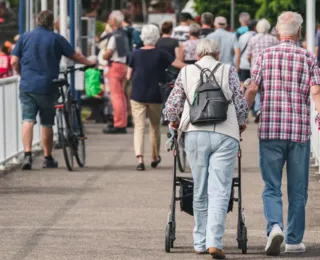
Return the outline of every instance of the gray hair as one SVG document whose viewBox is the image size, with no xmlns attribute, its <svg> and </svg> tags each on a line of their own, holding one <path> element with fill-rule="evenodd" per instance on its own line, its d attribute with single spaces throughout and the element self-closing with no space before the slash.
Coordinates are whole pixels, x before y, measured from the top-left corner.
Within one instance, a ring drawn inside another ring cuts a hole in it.
<svg viewBox="0 0 320 260">
<path fill-rule="evenodd" d="M 205 39 L 201 39 L 198 44 L 196 50 L 196 55 L 199 57 L 210 56 L 214 56 L 218 54 L 219 52 L 219 45 L 217 41 L 213 40 Z"/>
<path fill-rule="evenodd" d="M 264 19 L 259 20 L 256 26 L 256 29 L 258 33 L 268 33 L 271 28 L 271 26 L 268 20 L 263 18 Z"/>
<path fill-rule="evenodd" d="M 201 23 L 207 25 L 211 26 L 213 25 L 213 21 L 214 17 L 212 13 L 208 12 L 206 12 L 202 14 L 201 17 Z"/>
<path fill-rule="evenodd" d="M 159 28 L 156 26 L 152 24 L 148 24 L 148 25 L 143 26 L 141 33 L 141 40 L 143 41 L 144 45 L 155 45 L 158 40 L 159 40 L 160 36 Z"/>
<path fill-rule="evenodd" d="M 242 12 L 241 14 L 240 12 L 239 19 L 240 22 L 249 23 L 249 22 L 251 18 L 249 14 L 250 13 L 244 12 Z"/>
<path fill-rule="evenodd" d="M 119 10 L 115 10 L 113 11 L 112 11 L 109 17 L 110 18 L 114 18 L 116 20 L 118 27 L 121 27 L 122 25 L 123 20 L 124 22 L 124 14 Z"/>
<path fill-rule="evenodd" d="M 192 23 L 189 27 L 190 29 L 189 31 L 190 35 L 194 36 L 195 37 L 199 37 L 200 35 L 201 28 L 200 25 L 199 25 L 195 23 L 193 25 Z"/>
<path fill-rule="evenodd" d="M 293 12 L 288 11 L 283 13 L 278 17 L 278 21 L 276 27 L 277 30 L 280 36 L 292 36 L 297 35 L 298 32 L 303 22 L 303 18 L 302 17 L 299 13 Z"/>
</svg>

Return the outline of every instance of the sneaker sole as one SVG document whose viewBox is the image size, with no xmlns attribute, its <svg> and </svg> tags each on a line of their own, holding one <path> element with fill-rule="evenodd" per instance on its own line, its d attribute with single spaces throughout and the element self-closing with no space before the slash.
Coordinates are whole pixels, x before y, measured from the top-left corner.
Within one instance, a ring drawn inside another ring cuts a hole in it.
<svg viewBox="0 0 320 260">
<path fill-rule="evenodd" d="M 272 239 L 272 241 L 269 247 L 266 251 L 266 255 L 271 256 L 275 256 L 280 255 L 281 250 L 281 246 L 283 242 L 284 238 L 284 236 L 280 234 L 276 234 Z"/>
<path fill-rule="evenodd" d="M 296 254 L 302 253 L 306 252 L 305 248 L 304 250 L 289 250 L 291 249 L 287 250 L 286 248 L 285 253 Z"/>
<path fill-rule="evenodd" d="M 210 253 L 210 255 L 211 255 L 213 259 L 225 259 L 226 257 L 218 253 Z"/>
</svg>

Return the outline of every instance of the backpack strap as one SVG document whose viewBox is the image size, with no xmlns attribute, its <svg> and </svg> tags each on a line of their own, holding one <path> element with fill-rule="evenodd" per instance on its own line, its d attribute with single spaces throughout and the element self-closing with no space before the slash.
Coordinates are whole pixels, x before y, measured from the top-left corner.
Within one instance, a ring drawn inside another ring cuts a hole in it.
<svg viewBox="0 0 320 260">
<path fill-rule="evenodd" d="M 195 63 L 194 65 L 201 71 L 200 76 L 201 82 L 200 86 L 204 81 L 203 79 L 205 74 L 206 73 L 208 72 L 211 76 L 217 85 L 221 88 L 220 84 L 217 81 L 214 75 L 215 73 L 219 68 L 222 64 L 223 63 L 218 63 L 215 68 L 211 71 L 210 69 L 206 68 L 204 69 L 199 65 Z M 208 79 L 208 76 L 207 77 Z"/>
</svg>

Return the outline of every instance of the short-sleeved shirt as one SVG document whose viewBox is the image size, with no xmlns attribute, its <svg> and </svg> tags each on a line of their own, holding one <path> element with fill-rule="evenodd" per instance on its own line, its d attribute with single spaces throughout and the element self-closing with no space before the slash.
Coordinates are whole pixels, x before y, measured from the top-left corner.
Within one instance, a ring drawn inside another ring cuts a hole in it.
<svg viewBox="0 0 320 260">
<path fill-rule="evenodd" d="M 32 31 L 24 34 L 20 37 L 13 51 L 12 55 L 18 57 L 20 61 L 21 78 L 20 85 L 20 90 L 23 92 L 28 92 L 38 94 L 50 94 L 55 90 L 52 84 L 52 80 L 58 78 L 60 62 L 62 55 L 69 58 L 73 56 L 75 51 L 64 37 L 51 31 L 41 27 L 38 27 Z"/>
<path fill-rule="evenodd" d="M 173 62 L 176 59 L 166 51 L 161 49 L 153 48 L 155 49 L 140 49 L 133 52 L 132 58 L 129 63 L 129 67 L 133 68 L 132 87 L 132 92 L 131 99 L 137 102 L 146 103 L 154 103 L 161 104 L 162 102 L 161 94 L 159 84 L 160 82 L 164 82 L 165 78 L 165 71 Z"/>
<path fill-rule="evenodd" d="M 265 49 L 273 46 L 279 44 L 279 40 L 274 36 L 270 34 L 268 34 L 258 33 L 250 39 L 248 44 L 247 51 L 248 56 L 252 56 L 251 63 L 251 68 L 255 65 L 256 61 L 256 60 L 259 56 Z"/>
<path fill-rule="evenodd" d="M 5 54 L 0 53 L 0 78 L 10 77 L 9 76 L 10 70 L 11 67 L 10 62 L 10 56 Z"/>
<path fill-rule="evenodd" d="M 156 48 L 162 49 L 167 51 L 170 55 L 175 57 L 175 49 L 179 47 L 179 41 L 177 39 L 169 38 L 160 38 L 156 44 Z"/>
<path fill-rule="evenodd" d="M 200 37 L 198 38 L 202 39 L 207 37 L 208 34 L 209 36 L 209 34 L 214 32 L 214 28 L 201 28 L 200 33 Z"/>
<path fill-rule="evenodd" d="M 190 27 L 185 25 L 180 25 L 176 27 L 173 30 L 172 34 L 172 38 L 173 38 L 177 39 L 180 43 L 188 40 L 189 39 L 189 35 Z"/>
<path fill-rule="evenodd" d="M 197 60 L 196 49 L 199 42 L 198 38 L 197 40 L 189 40 L 185 42 L 182 43 L 184 50 L 184 61 L 187 62 L 195 62 Z"/>
<path fill-rule="evenodd" d="M 110 59 L 110 61 L 123 63 L 125 64 L 127 60 L 127 59 L 126 55 L 125 57 L 119 57 L 117 50 L 116 45 L 115 37 L 113 36 L 109 39 L 107 47 L 108 50 L 112 50 L 113 51 L 112 55 Z"/>
<path fill-rule="evenodd" d="M 208 35 L 206 39 L 214 40 L 218 42 L 220 50 L 220 60 L 222 63 L 235 65 L 234 62 L 234 56 L 235 52 L 234 51 L 239 48 L 239 46 L 236 35 L 227 31 L 223 29 L 219 28 L 214 32 Z"/>
<path fill-rule="evenodd" d="M 297 46 L 296 42 L 290 40 L 286 40 L 275 46 L 268 48 L 261 53 L 252 71 L 251 78 L 260 86 L 261 113 L 259 131 L 259 138 L 265 140 L 289 140 L 295 142 L 304 143 L 308 141 L 311 135 L 310 122 L 310 86 L 320 85 L 320 71 L 317 65 L 316 57 L 309 51 Z"/>
<path fill-rule="evenodd" d="M 241 54 L 240 65 L 240 69 L 246 70 L 250 70 L 250 64 L 248 58 L 248 45 L 249 41 L 255 34 L 255 32 L 253 31 L 249 31 L 240 36 L 239 41 L 239 45 Z"/>
</svg>

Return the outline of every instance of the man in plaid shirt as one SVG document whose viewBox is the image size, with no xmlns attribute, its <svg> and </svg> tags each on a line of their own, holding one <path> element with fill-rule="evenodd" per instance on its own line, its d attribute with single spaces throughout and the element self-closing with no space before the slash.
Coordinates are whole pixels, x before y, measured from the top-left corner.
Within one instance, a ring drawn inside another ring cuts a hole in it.
<svg viewBox="0 0 320 260">
<path fill-rule="evenodd" d="M 288 199 L 289 200 L 288 217 L 285 240 L 286 246 L 286 252 L 304 252 L 306 247 L 302 244 L 305 228 L 305 207 L 307 202 L 310 152 L 310 91 L 317 110 L 320 111 L 320 71 L 317 65 L 317 58 L 310 52 L 297 46 L 297 42 L 300 36 L 303 20 L 300 14 L 292 12 L 285 12 L 278 17 L 277 30 L 281 41 L 279 45 L 268 48 L 259 56 L 253 69 L 251 82 L 245 96 L 250 108 L 259 89 L 261 93 L 261 119 L 259 128 L 260 164 L 261 171 L 265 186 L 263 196 L 265 216 L 268 223 L 267 228 L 268 240 L 266 248 L 266 255 L 279 255 L 281 245 L 284 239 L 283 229 L 282 196 L 281 189 L 282 173 L 285 162 L 287 163 Z"/>
</svg>

